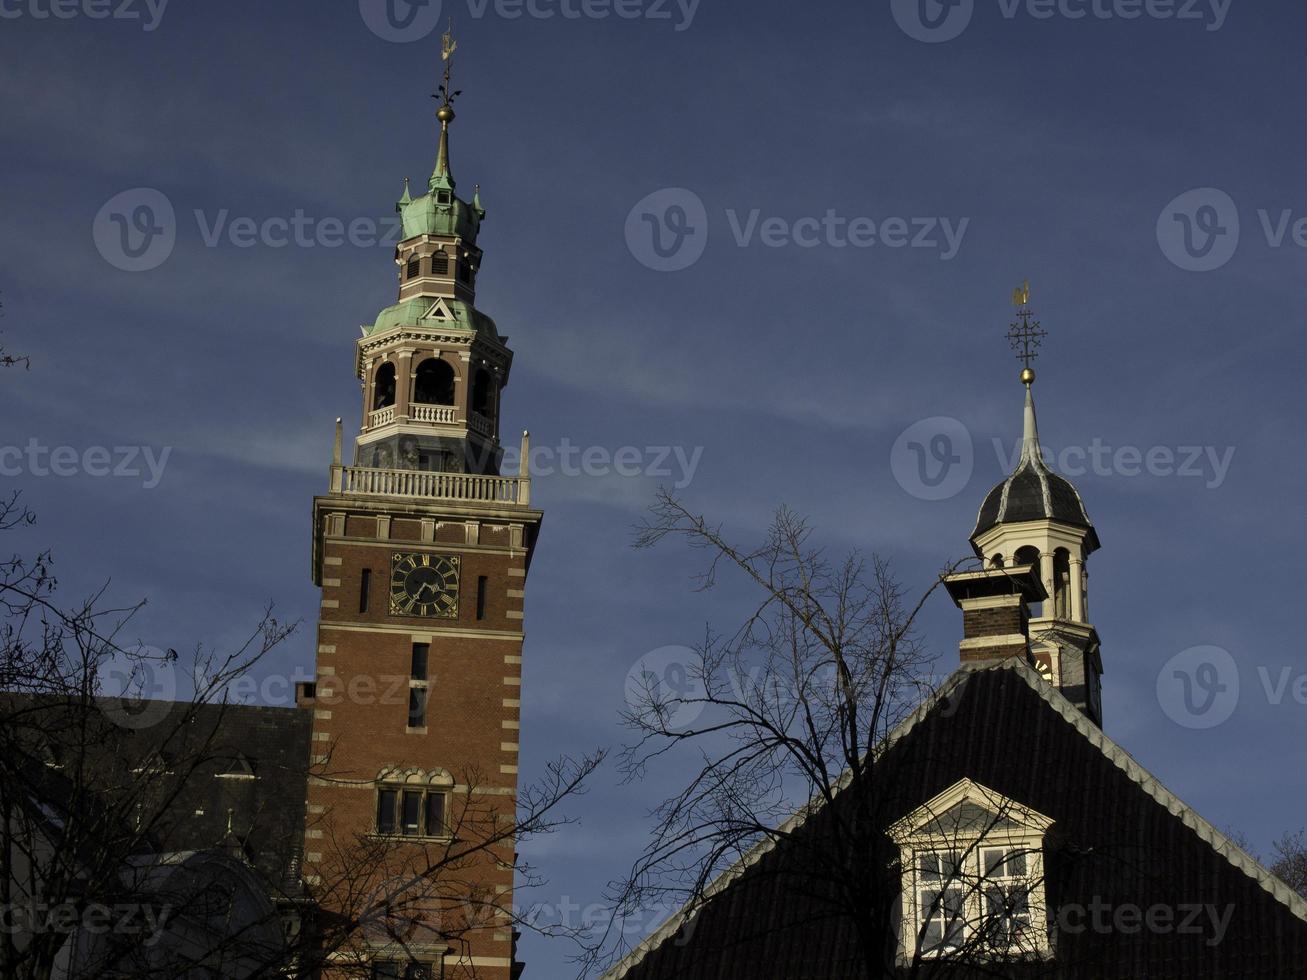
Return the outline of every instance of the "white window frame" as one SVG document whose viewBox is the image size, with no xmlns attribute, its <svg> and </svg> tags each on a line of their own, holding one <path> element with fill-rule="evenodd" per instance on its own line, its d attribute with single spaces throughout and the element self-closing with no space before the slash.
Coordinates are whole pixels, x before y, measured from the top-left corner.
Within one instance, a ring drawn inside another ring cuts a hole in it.
<svg viewBox="0 0 1307 980">
<path fill-rule="evenodd" d="M 924 936 L 923 892 L 935 891 L 962 891 L 960 946 L 997 959 L 1051 956 L 1044 882 L 1044 838 L 1054 821 L 969 779 L 961 780 L 891 826 L 887 832 L 900 849 L 902 884 L 899 954 L 905 963 L 915 959 Z M 1006 943 L 982 950 L 976 943 L 975 930 L 990 921 L 986 903 L 994 885 L 1010 888 L 1017 884 L 1024 889 L 1030 928 L 1018 947 Z M 1002 824 L 988 828 L 948 830 L 939 826 L 939 818 L 966 802 L 1002 817 Z M 1014 855 L 1024 859 L 1024 874 L 996 877 L 989 871 L 987 852 L 1001 850 L 1008 855 L 1004 868 Z M 934 855 L 954 855 L 957 869 L 947 880 L 931 879 L 922 869 Z M 958 947 L 940 947 L 919 951 L 922 958 L 948 957 Z M 947 931 L 947 920 L 942 920 L 942 934 Z"/>
</svg>

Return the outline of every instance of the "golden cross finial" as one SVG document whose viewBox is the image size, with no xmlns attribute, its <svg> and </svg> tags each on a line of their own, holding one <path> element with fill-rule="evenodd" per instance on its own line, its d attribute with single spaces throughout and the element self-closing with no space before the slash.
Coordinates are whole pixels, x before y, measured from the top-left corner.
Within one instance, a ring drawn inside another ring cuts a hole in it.
<svg viewBox="0 0 1307 980">
<path fill-rule="evenodd" d="M 1038 350 L 1047 334 L 1039 322 L 1033 319 L 1034 314 L 1029 305 L 1031 293 L 1029 279 L 1013 292 L 1013 302 L 1017 309 L 1018 321 L 1012 323 L 1007 338 L 1017 358 L 1023 362 L 1021 377 L 1023 384 L 1030 386 L 1036 377 L 1030 363 L 1038 356 Z"/>
</svg>

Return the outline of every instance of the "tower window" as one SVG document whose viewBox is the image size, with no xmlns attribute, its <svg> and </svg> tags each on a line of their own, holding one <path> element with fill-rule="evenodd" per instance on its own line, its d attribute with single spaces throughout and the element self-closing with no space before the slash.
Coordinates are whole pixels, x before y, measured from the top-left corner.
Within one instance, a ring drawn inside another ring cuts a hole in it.
<svg viewBox="0 0 1307 980">
<path fill-rule="evenodd" d="M 451 203 L 451 193 L 445 189 L 437 192 L 437 199 L 438 203 L 447 205 Z"/>
<path fill-rule="evenodd" d="M 445 794 L 438 792 L 427 792 L 425 799 L 425 831 L 427 836 L 444 836 L 447 831 L 445 813 Z"/>
<path fill-rule="evenodd" d="M 396 371 L 394 363 L 386 362 L 379 367 L 374 378 L 374 398 L 373 411 L 395 405 Z"/>
<path fill-rule="evenodd" d="M 411 668 L 411 680 L 428 680 L 428 663 L 430 646 L 426 643 L 414 643 L 412 647 Z"/>
<path fill-rule="evenodd" d="M 460 282 L 466 283 L 470 283 L 470 265 L 469 260 L 465 259 L 457 263 L 457 277 Z"/>
<path fill-rule="evenodd" d="M 485 418 L 490 418 L 493 411 L 493 383 L 489 372 L 484 369 L 478 369 L 475 375 L 472 393 L 472 410 Z"/>
<path fill-rule="evenodd" d="M 453 785 L 452 779 L 446 773 L 426 774 L 416 771 L 405 773 L 383 774 L 377 789 L 377 810 L 376 829 L 378 834 L 411 837 L 444 837 L 449 835 L 449 793 Z"/>
<path fill-rule="evenodd" d="M 359 606 L 359 613 L 364 613 L 368 612 L 370 595 L 371 579 L 371 568 L 365 568 L 361 570 L 360 581 Z"/>
<path fill-rule="evenodd" d="M 395 809 L 397 797 L 397 790 L 384 788 L 378 791 L 378 804 L 376 825 L 378 834 L 391 834 L 395 832 Z"/>
<path fill-rule="evenodd" d="M 420 261 L 418 255 L 412 255 L 408 260 L 406 266 L 406 278 L 411 280 L 420 276 Z"/>
<path fill-rule="evenodd" d="M 453 368 L 446 362 L 438 358 L 427 358 L 418 365 L 415 374 L 414 401 L 421 404 L 454 405 L 454 395 L 455 377 Z"/>
<path fill-rule="evenodd" d="M 449 272 L 449 259 L 446 253 L 440 251 L 432 254 L 432 275 L 447 276 Z"/>
<path fill-rule="evenodd" d="M 401 804 L 401 833 L 406 836 L 417 836 L 421 834 L 422 795 L 420 791 L 406 790 L 402 793 Z"/>
<path fill-rule="evenodd" d="M 488 580 L 486 576 L 479 576 L 477 581 L 476 604 L 476 619 L 479 621 L 485 619 L 486 611 L 486 601 Z"/>
<path fill-rule="evenodd" d="M 408 728 L 423 728 L 426 724 L 426 713 L 427 691 L 426 687 L 409 687 Z"/>
</svg>

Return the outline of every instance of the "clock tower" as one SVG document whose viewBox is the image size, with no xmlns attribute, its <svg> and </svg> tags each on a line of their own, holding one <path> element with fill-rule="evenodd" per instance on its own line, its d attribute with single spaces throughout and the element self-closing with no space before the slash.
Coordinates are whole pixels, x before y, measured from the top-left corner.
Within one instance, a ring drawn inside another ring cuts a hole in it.
<svg viewBox="0 0 1307 980">
<path fill-rule="evenodd" d="M 331 953 L 327 976 L 511 978 L 517 974 L 511 908 L 525 581 L 543 515 L 530 506 L 527 436 L 522 437 L 519 474 L 501 474 L 500 401 L 513 361 L 507 338 L 475 303 L 482 255 L 477 239 L 486 215 L 478 192 L 460 199 L 450 165 L 449 132 L 454 116 L 448 66 L 453 44 L 446 36 L 446 77 L 439 94 L 439 147 L 435 168 L 422 194 L 406 185 L 397 207 L 404 235 L 395 252 L 399 295 L 358 338 L 354 364 L 362 389 L 360 428 L 348 460 L 343 459 L 339 419 L 328 491 L 313 502 L 312 574 L 322 591 L 315 681 L 300 688 L 299 703 L 314 714 L 304 873 L 325 921 L 360 920 L 349 944 Z"/>
</svg>

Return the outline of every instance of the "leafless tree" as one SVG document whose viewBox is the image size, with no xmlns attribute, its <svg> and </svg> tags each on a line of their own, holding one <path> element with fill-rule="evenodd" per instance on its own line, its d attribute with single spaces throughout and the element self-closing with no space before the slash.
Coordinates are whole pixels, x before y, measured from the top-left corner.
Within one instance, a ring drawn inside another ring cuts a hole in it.
<svg viewBox="0 0 1307 980">
<path fill-rule="evenodd" d="M 1273 844 L 1274 859 L 1269 869 L 1300 895 L 1307 899 L 1307 832 L 1301 830 L 1296 832 L 1286 834 Z"/>
<path fill-rule="evenodd" d="M 740 626 L 726 633 L 708 630 L 679 684 L 669 685 L 664 677 L 648 674 L 641 690 L 629 693 L 625 721 L 637 736 L 620 757 L 625 778 L 638 779 L 663 758 L 685 760 L 677 749 L 690 749 L 697 757 L 689 783 L 657 808 L 651 840 L 627 876 L 612 888 L 615 918 L 585 968 L 612 963 L 626 948 L 626 924 L 648 906 L 698 908 L 709 899 L 709 885 L 764 843 L 784 848 L 802 873 L 785 884 L 798 901 L 807 889 L 815 907 L 843 917 L 851 928 L 861 969 L 849 975 L 882 976 L 895 969 L 896 953 L 890 941 L 899 877 L 878 849 L 867 847 L 868 828 L 883 828 L 904 814 L 887 811 L 878 750 L 885 738 L 932 690 L 930 657 L 920 641 L 915 623 L 934 586 L 910 601 L 883 558 L 853 553 L 833 559 L 815 545 L 808 522 L 785 508 L 777 511 L 761 544 L 743 548 L 668 491 L 663 491 L 637 536 L 637 548 L 677 538 L 706 556 L 697 587 L 708 590 L 723 573 L 742 579 L 756 594 Z M 820 821 L 789 819 L 821 813 Z"/>
</svg>

